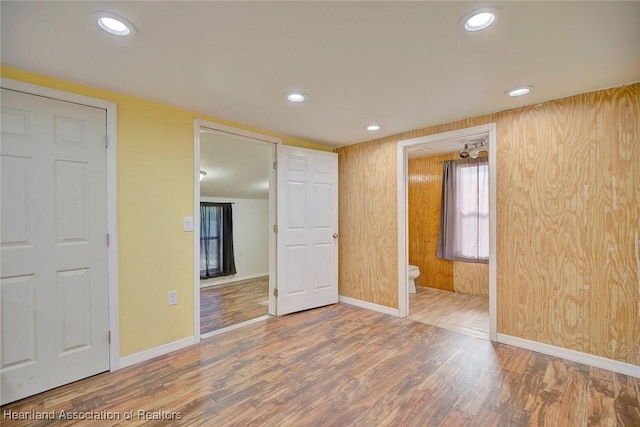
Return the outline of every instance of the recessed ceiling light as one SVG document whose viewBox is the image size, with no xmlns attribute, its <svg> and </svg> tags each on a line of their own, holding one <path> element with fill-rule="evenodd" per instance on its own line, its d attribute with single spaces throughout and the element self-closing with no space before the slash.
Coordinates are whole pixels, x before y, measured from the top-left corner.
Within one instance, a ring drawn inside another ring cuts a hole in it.
<svg viewBox="0 0 640 427">
<path fill-rule="evenodd" d="M 367 125 L 366 128 L 369 131 L 376 131 L 381 129 L 381 126 L 376 124 L 370 124 L 372 125 Z"/>
<path fill-rule="evenodd" d="M 464 30 L 471 32 L 475 32 L 483 30 L 493 24 L 496 19 L 498 13 L 497 9 L 487 9 L 483 9 L 477 10 L 468 15 L 463 18 L 464 26 Z"/>
<path fill-rule="evenodd" d="M 527 94 L 531 91 L 532 87 L 530 86 L 521 86 L 511 89 L 506 92 L 509 96 L 514 97 L 522 96 Z"/>
<path fill-rule="evenodd" d="M 292 92 L 287 95 L 287 99 L 291 102 L 295 102 L 296 103 L 305 101 L 307 99 L 307 95 L 301 92 Z"/>
<path fill-rule="evenodd" d="M 135 27 L 127 20 L 119 16 L 110 13 L 102 12 L 98 12 L 93 15 L 97 20 L 98 26 L 104 31 L 117 36 L 127 36 L 135 33 Z"/>
</svg>

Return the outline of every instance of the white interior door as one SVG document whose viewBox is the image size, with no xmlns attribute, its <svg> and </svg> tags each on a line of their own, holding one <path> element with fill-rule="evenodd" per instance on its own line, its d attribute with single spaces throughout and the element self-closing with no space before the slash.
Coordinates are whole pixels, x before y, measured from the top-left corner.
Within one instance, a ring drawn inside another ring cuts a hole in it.
<svg viewBox="0 0 640 427">
<path fill-rule="evenodd" d="M 338 175 L 337 154 L 333 153 L 281 145 L 276 148 L 278 152 L 277 183 L 277 222 L 278 226 L 277 241 L 277 283 L 276 314 L 281 315 L 322 306 L 338 302 Z"/>
<path fill-rule="evenodd" d="M 5 404 L 109 369 L 108 310 L 106 155 L 106 114 L 105 110 L 2 89 L 1 176 L 1 262 L 0 280 L 1 340 L 2 348 L 0 352 L 1 403 Z"/>
</svg>

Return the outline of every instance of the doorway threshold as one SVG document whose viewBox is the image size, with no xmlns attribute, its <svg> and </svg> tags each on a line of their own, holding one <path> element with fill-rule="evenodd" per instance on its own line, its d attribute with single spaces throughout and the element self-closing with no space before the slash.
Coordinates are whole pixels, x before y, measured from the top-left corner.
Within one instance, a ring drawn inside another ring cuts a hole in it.
<svg viewBox="0 0 640 427">
<path fill-rule="evenodd" d="M 233 325 L 216 330 L 200 335 L 200 339 L 205 339 L 217 335 L 233 330 L 269 319 L 272 316 L 268 315 L 265 315 L 249 320 Z"/>
</svg>

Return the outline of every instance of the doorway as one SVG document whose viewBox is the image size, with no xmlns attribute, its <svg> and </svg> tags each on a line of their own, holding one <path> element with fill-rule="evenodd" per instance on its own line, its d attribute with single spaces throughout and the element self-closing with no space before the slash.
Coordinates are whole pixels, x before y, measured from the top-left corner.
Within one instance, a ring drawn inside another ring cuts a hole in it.
<svg viewBox="0 0 640 427">
<path fill-rule="evenodd" d="M 205 338 L 252 323 L 266 319 L 269 314 L 273 314 L 270 290 L 275 282 L 273 225 L 275 214 L 275 145 L 280 141 L 273 138 L 210 122 L 196 121 L 195 176 L 194 209 L 194 247 L 195 259 L 194 310 L 196 314 L 194 321 L 200 338 Z"/>
<path fill-rule="evenodd" d="M 435 290 L 417 287 L 421 299 L 416 299 L 415 294 L 410 297 L 409 263 L 410 259 L 409 176 L 409 157 L 441 155 L 445 153 L 458 153 L 465 145 L 482 139 L 486 140 L 488 147 L 489 201 L 489 252 L 488 275 L 488 338 L 496 341 L 496 278 L 495 219 L 496 147 L 495 124 L 490 124 L 398 142 L 398 256 L 399 310 L 402 317 L 412 315 L 411 299 L 422 302 L 416 303 L 413 311 L 420 309 L 426 320 L 429 313 L 436 313 L 437 308 L 442 307 L 442 303 L 437 303 L 438 299 L 459 296 L 452 292 L 440 291 L 447 294 L 440 294 Z M 463 301 L 459 304 L 467 304 L 469 310 L 482 310 L 475 301 Z M 446 323 L 435 326 L 447 327 Z M 474 331 L 459 330 L 466 333 Z M 435 250 L 432 255 L 435 259 Z M 440 202 L 439 197 L 435 203 Z M 434 275 L 430 274 L 429 279 Z"/>
</svg>

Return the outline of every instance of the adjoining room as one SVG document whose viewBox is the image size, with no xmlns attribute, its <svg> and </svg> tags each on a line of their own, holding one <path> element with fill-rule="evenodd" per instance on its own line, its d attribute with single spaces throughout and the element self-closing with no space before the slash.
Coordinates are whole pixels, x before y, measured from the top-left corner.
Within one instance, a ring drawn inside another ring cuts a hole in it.
<svg viewBox="0 0 640 427">
<path fill-rule="evenodd" d="M 455 331 L 489 339 L 489 191 L 488 135 L 481 135 L 434 143 L 412 146 L 407 149 L 408 229 L 409 266 L 408 270 L 409 314 L 410 319 Z"/>
<path fill-rule="evenodd" d="M 270 189 L 269 183 L 272 166 L 272 146 L 234 136 L 204 130 L 200 135 L 200 332 L 202 336 L 268 315 L 269 265 L 269 207 Z"/>
</svg>

